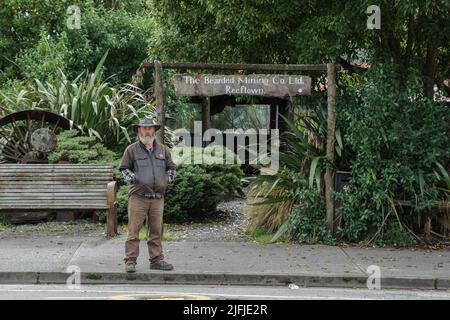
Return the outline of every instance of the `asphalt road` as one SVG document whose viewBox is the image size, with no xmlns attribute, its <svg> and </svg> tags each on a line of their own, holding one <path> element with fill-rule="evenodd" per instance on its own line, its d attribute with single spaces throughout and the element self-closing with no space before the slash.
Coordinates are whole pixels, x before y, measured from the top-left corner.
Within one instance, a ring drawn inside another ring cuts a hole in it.
<svg viewBox="0 0 450 320">
<path fill-rule="evenodd" d="M 268 300 L 276 299 L 289 300 L 337 300 L 369 300 L 388 299 L 413 300 L 417 299 L 450 300 L 450 291 L 401 290 L 378 290 L 356 289 L 320 288 L 306 288 L 290 289 L 286 287 L 215 286 L 182 286 L 168 285 L 162 286 L 148 285 L 83 285 L 79 288 L 69 288 L 64 285 L 0 285 L 0 300 L 103 300 L 107 299 L 118 300 L 136 299 L 153 300 L 157 299 L 222 300 L 227 299 L 239 300 L 243 299 Z"/>
</svg>

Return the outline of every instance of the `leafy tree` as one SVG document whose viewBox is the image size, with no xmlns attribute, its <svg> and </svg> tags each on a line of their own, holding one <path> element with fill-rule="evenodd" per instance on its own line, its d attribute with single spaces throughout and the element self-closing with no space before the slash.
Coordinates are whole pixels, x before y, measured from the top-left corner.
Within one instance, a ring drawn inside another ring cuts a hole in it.
<svg viewBox="0 0 450 320">
<path fill-rule="evenodd" d="M 154 13 L 154 17 L 158 30 L 154 38 L 150 39 L 150 55 L 172 61 L 232 62 L 263 63 L 314 63 L 334 61 L 340 62 L 343 66 L 353 72 L 359 71 L 354 62 L 358 60 L 362 61 L 394 63 L 400 76 L 398 86 L 403 89 L 411 68 L 420 69 L 425 95 L 432 96 L 432 83 L 437 82 L 441 87 L 443 79 L 448 78 L 450 65 L 449 39 L 450 29 L 448 18 L 450 11 L 450 4 L 447 0 L 427 1 L 414 0 L 408 1 L 393 1 L 383 0 L 378 2 L 381 12 L 381 29 L 369 30 L 366 25 L 368 15 L 367 8 L 374 3 L 368 0 L 331 1 L 319 0 L 276 1 L 272 0 L 249 1 L 199 0 L 188 1 L 150 0 Z"/>
<path fill-rule="evenodd" d="M 111 78 L 112 83 L 130 82 L 132 76 L 141 63 L 147 56 L 147 39 L 151 37 L 152 29 L 149 17 L 144 13 L 136 14 L 130 13 L 123 9 L 111 10 L 101 9 L 97 9 L 84 13 L 82 19 L 83 22 L 80 30 L 67 30 L 67 45 L 71 51 L 67 62 L 67 69 L 71 75 L 75 75 L 87 68 L 93 70 L 106 50 L 109 50 L 108 58 L 105 64 L 105 75 Z"/>
<path fill-rule="evenodd" d="M 299 22 L 292 13 L 298 11 L 296 3 L 284 0 L 280 1 L 214 1 L 210 0 L 204 1 L 197 0 L 191 1 L 150 0 L 157 31 L 154 37 L 150 41 L 150 52 L 152 56 L 162 59 L 169 59 L 174 61 L 211 62 L 253 62 L 282 63 L 290 61 L 294 47 L 289 34 Z"/>
<path fill-rule="evenodd" d="M 0 68 L 1 72 L 0 81 L 13 78 L 23 78 L 31 80 L 38 76 L 41 81 L 45 81 L 48 71 L 56 66 L 60 68 L 70 77 L 74 77 L 86 69 L 93 70 L 104 53 L 109 49 L 110 51 L 104 70 L 106 77 L 113 76 L 110 80 L 115 83 L 130 81 L 132 75 L 147 54 L 147 38 L 151 36 L 152 25 L 145 5 L 140 1 L 124 1 L 112 6 L 110 2 L 98 1 L 76 1 L 60 0 L 40 1 L 6 0 L 0 9 Z M 80 29 L 69 29 L 66 23 L 69 16 L 66 9 L 72 5 L 78 5 L 80 9 Z"/>
<path fill-rule="evenodd" d="M 422 215 L 429 214 L 438 201 L 446 199 L 445 191 L 450 185 L 447 172 L 450 155 L 448 108 L 444 103 L 434 103 L 429 99 L 415 95 L 421 88 L 420 76 L 416 77 L 416 81 L 409 81 L 404 92 L 394 86 L 399 80 L 392 76 L 392 67 L 379 65 L 373 67 L 353 92 L 355 98 L 352 103 L 342 104 L 341 114 L 348 124 L 345 139 L 346 146 L 355 151 L 355 157 L 351 162 L 351 170 L 352 174 L 348 190 L 339 195 L 342 201 L 342 206 L 338 211 L 343 217 L 344 223 L 341 234 L 352 241 L 364 239 L 368 234 L 372 237 L 369 241 L 377 239 L 386 242 L 390 235 L 406 239 L 409 230 L 417 230 L 418 220 Z M 411 210 L 400 210 L 396 200 L 406 200 L 411 202 Z"/>
<path fill-rule="evenodd" d="M 79 0 L 52 0 L 48 1 L 32 0 L 3 0 L 0 9 L 0 68 L 7 77 L 16 77 L 20 75 L 20 66 L 14 63 L 16 55 L 35 46 L 41 38 L 42 31 L 51 36 L 57 35 L 66 28 L 67 8 L 71 5 L 77 5 L 85 11 L 93 9 L 93 2 L 90 0 L 85 1 Z"/>
</svg>

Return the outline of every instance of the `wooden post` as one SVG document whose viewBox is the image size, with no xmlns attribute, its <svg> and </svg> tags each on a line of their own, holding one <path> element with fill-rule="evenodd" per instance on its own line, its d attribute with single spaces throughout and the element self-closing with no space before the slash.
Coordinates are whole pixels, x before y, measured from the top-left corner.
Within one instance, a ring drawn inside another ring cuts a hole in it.
<svg viewBox="0 0 450 320">
<path fill-rule="evenodd" d="M 157 133 L 160 142 L 164 144 L 165 128 L 165 107 L 164 84 L 164 76 L 161 62 L 155 59 L 154 64 L 154 93 L 156 101 L 156 107 L 158 114 L 158 121 L 160 122 L 161 126 Z M 164 230 L 163 225 L 163 218 L 161 224 L 161 240 L 163 237 Z"/>
<path fill-rule="evenodd" d="M 56 219 L 56 221 L 61 222 L 73 221 L 75 218 L 75 213 L 72 211 L 59 211 L 61 212 L 57 212 Z"/>
<path fill-rule="evenodd" d="M 210 97 L 206 97 L 202 98 L 202 133 L 211 128 L 210 108 Z"/>
<path fill-rule="evenodd" d="M 283 120 L 279 115 L 281 115 L 287 119 L 288 121 L 292 122 L 293 116 L 293 114 L 291 108 L 291 104 L 288 100 L 284 99 L 279 99 L 279 101 L 277 105 L 279 114 L 277 114 L 278 127 L 280 135 L 281 134 L 289 129 L 289 127 L 284 118 Z"/>
<path fill-rule="evenodd" d="M 286 105 L 286 107 L 287 117 L 290 122 L 294 124 L 295 120 L 294 108 L 293 101 L 291 100 L 287 100 Z"/>
<path fill-rule="evenodd" d="M 277 104 L 273 103 L 271 103 L 270 106 L 270 129 L 278 129 L 277 122 L 278 113 L 277 110 Z"/>
<path fill-rule="evenodd" d="M 162 127 L 158 130 L 157 135 L 162 143 L 164 141 L 165 129 L 165 108 L 164 85 L 164 81 L 162 65 L 160 61 L 154 60 L 154 93 L 156 101 L 156 109 L 158 113 L 158 120 Z"/>
<path fill-rule="evenodd" d="M 334 169 L 331 167 L 334 163 L 335 135 L 336 116 L 335 105 L 336 88 L 335 77 L 335 65 L 330 62 L 327 66 L 327 99 L 328 107 L 327 130 L 327 135 L 326 154 L 329 164 L 327 167 L 325 175 L 325 189 L 326 211 L 327 224 L 329 231 L 333 233 L 334 229 L 334 198 L 333 194 L 334 188 Z"/>
<path fill-rule="evenodd" d="M 118 223 L 117 219 L 116 196 L 117 191 L 118 187 L 116 181 L 112 181 L 107 184 L 107 201 L 108 205 L 107 222 L 107 230 L 106 232 L 107 236 L 115 236 L 117 233 L 117 229 Z"/>
</svg>

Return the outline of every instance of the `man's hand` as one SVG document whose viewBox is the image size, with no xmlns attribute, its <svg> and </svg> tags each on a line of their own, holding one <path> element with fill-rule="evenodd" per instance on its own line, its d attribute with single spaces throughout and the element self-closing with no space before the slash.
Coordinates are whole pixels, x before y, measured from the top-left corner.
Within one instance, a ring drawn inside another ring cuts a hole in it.
<svg viewBox="0 0 450 320">
<path fill-rule="evenodd" d="M 176 170 L 174 169 L 170 169 L 166 171 L 166 172 L 168 176 L 168 183 L 172 183 L 175 179 L 176 174 Z"/>
<path fill-rule="evenodd" d="M 121 172 L 125 180 L 126 181 L 131 184 L 134 184 L 136 179 L 136 176 L 134 172 L 129 169 L 122 169 Z"/>
</svg>

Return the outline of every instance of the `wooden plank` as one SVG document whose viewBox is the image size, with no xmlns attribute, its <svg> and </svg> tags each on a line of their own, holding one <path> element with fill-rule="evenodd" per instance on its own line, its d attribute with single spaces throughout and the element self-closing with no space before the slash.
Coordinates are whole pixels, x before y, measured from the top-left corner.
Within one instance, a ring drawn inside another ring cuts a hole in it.
<svg viewBox="0 0 450 320">
<path fill-rule="evenodd" d="M 77 172 L 61 172 L 63 173 L 55 172 L 47 172 L 35 171 L 33 172 L 14 172 L 2 173 L 2 177 L 92 177 L 90 176 L 97 177 L 108 178 L 113 176 L 112 172 L 101 173 L 81 171 Z"/>
<path fill-rule="evenodd" d="M 257 96 L 280 97 L 290 97 L 302 95 L 310 95 L 311 91 L 311 77 L 300 75 L 259 74 L 245 75 L 204 75 L 198 76 L 190 74 L 177 74 L 172 77 L 172 81 L 175 87 L 175 94 L 182 96 L 198 96 L 207 97 L 223 95 L 246 95 Z"/>
<path fill-rule="evenodd" d="M 84 186 L 79 186 L 79 188 L 54 188 L 49 185 L 45 185 L 51 187 L 47 188 L 39 188 L 37 191 L 35 186 L 31 186 L 28 188 L 8 188 L 0 193 L 0 198 L 4 194 L 14 194 L 19 193 L 17 194 L 32 193 L 71 193 L 82 192 L 92 194 L 98 194 L 106 192 L 106 188 L 91 188 Z"/>
<path fill-rule="evenodd" d="M 46 163 L 30 163 L 26 164 L 14 163 L 6 163 L 8 164 L 4 164 L 4 166 L 11 166 L 11 167 L 15 166 L 19 167 L 32 166 L 40 166 L 47 167 L 51 166 L 58 167 L 71 167 L 69 166 L 78 167 L 84 166 L 101 167 L 112 167 L 112 165 L 110 164 L 90 163 L 92 164 L 69 163 L 56 163 L 52 164 Z"/>
<path fill-rule="evenodd" d="M 32 192 L 35 190 L 39 190 L 39 192 L 81 192 L 79 191 L 88 192 L 94 192 L 105 191 L 107 184 L 100 185 L 90 184 L 69 185 L 65 184 L 58 185 L 48 184 L 39 185 L 35 184 L 25 185 L 18 185 L 16 184 L 11 186 L 0 183 L 0 193 L 17 192 Z"/>
<path fill-rule="evenodd" d="M 1 164 L 0 166 L 0 172 L 81 172 L 86 171 L 103 172 L 107 173 L 108 172 L 113 173 L 115 169 L 111 168 L 93 168 L 89 167 L 85 168 L 27 168 L 1 168 Z"/>
<path fill-rule="evenodd" d="M 76 193 L 85 194 L 91 194 L 98 195 L 102 194 L 106 192 L 106 189 L 78 189 L 68 190 L 40 189 L 15 189 L 12 191 L 1 191 L 0 189 L 0 197 L 5 196 L 15 196 L 23 194 L 23 195 L 28 194 L 43 194 L 47 195 L 52 194 L 72 194 Z"/>
<path fill-rule="evenodd" d="M 42 190 L 33 190 L 22 190 L 18 192 L 17 191 L 13 192 L 0 192 L 0 199 L 3 199 L 5 197 L 37 197 L 41 195 L 47 197 L 52 195 L 57 196 L 87 196 L 85 197 L 91 196 L 102 197 L 107 193 L 106 189 L 100 190 L 91 191 L 91 189 L 85 189 L 73 190 L 69 191 L 65 190 L 60 191 L 48 190 L 40 191 Z"/>
<path fill-rule="evenodd" d="M 35 176 L 13 177 L 6 177 L 0 176 L 0 181 L 38 181 L 36 180 L 43 181 L 70 181 L 74 182 L 97 181 L 103 181 L 108 182 L 113 180 L 113 178 L 112 177 L 84 176 L 77 177 L 69 176 L 63 176 L 65 177 L 59 176 Z"/>
<path fill-rule="evenodd" d="M 55 172 L 74 171 L 78 172 L 79 171 L 88 170 L 102 172 L 113 172 L 115 168 L 106 168 L 88 167 L 66 168 L 50 168 L 40 167 L 32 168 L 28 167 L 20 168 L 10 168 L 12 167 L 4 168 L 0 163 L 0 171 L 3 172 L 17 171 L 18 172 L 24 171 L 33 172 L 39 171 L 48 172 L 46 171 Z"/>
<path fill-rule="evenodd" d="M 51 165 L 33 164 L 29 165 L 4 164 L 0 166 L 0 210 L 4 211 L 25 210 L 105 210 L 109 208 L 106 191 L 108 182 L 113 181 L 113 166 L 106 165 L 102 166 L 94 165 L 71 165 L 63 164 Z"/>
<path fill-rule="evenodd" d="M 0 202 L 0 206 L 3 207 L 10 204 L 13 205 L 29 205 L 33 206 L 34 205 L 38 206 L 41 205 L 48 205 L 50 206 L 59 205 L 80 207 L 92 205 L 103 204 L 107 202 L 106 200 L 101 200 L 103 201 L 92 199 L 88 199 L 83 202 L 82 202 L 75 200 L 67 200 L 61 199 L 53 200 L 49 199 L 49 200 L 36 201 L 28 200 L 21 201 L 13 200 L 9 201 L 9 200 L 2 201 Z"/>
<path fill-rule="evenodd" d="M 81 176 L 74 176 L 70 177 L 66 176 L 32 176 L 16 177 L 0 176 L 0 181 L 6 181 L 3 183 L 8 183 L 8 185 L 15 183 L 13 182 L 34 181 L 38 182 L 41 181 L 63 181 L 70 184 L 72 181 L 75 185 L 79 181 L 95 181 L 99 184 L 107 183 L 108 182 L 113 181 L 113 177 Z"/>
<path fill-rule="evenodd" d="M 11 202 L 4 202 L 0 203 L 0 209 L 13 208 L 18 208 L 16 209 L 23 208 L 38 209 L 47 208 L 95 208 L 100 207 L 105 208 L 109 207 L 106 201 L 100 202 L 102 201 L 94 201 L 82 203 L 78 202 L 74 203 L 75 202 L 69 202 L 53 201 L 49 200 L 46 202 L 36 202 L 38 203 L 30 202 L 22 202 L 18 203 L 17 201 Z"/>
<path fill-rule="evenodd" d="M 46 176 L 36 177 L 27 176 L 25 177 L 0 177 L 0 184 L 4 183 L 10 185 L 14 185 L 17 181 L 17 183 L 26 182 L 34 182 L 38 185 L 41 185 L 35 182 L 44 182 L 47 181 L 64 182 L 67 184 L 74 184 L 78 185 L 80 181 L 85 182 L 92 181 L 97 183 L 95 184 L 104 184 L 108 182 L 113 181 L 112 177 L 108 178 L 102 177 L 94 177 L 96 176 L 90 177 L 83 176 L 77 177 L 60 177 L 56 176 L 54 177 L 50 176 Z"/>
<path fill-rule="evenodd" d="M 60 196 L 44 196 L 40 197 L 35 197 L 25 198 L 19 199 L 15 197 L 4 197 L 0 198 L 0 203 L 15 202 L 15 203 L 24 202 L 35 202 L 37 203 L 41 201 L 44 202 L 61 201 L 61 203 L 69 202 L 80 203 L 77 201 L 82 200 L 91 201 L 93 202 L 106 200 L 107 196 L 93 196 L 95 197 L 76 196 L 72 197 L 68 196 L 64 197 Z"/>
<path fill-rule="evenodd" d="M 112 178 L 110 179 L 90 177 L 75 177 L 71 178 L 63 177 L 20 177 L 0 177 L 0 185 L 3 184 L 7 185 L 8 187 L 12 185 L 18 185 L 26 183 L 31 183 L 35 185 L 43 185 L 46 183 L 38 183 L 41 182 L 64 182 L 67 186 L 74 185 L 79 185 L 80 182 L 88 184 L 89 181 L 91 185 L 93 184 L 104 185 L 113 180 Z"/>
<path fill-rule="evenodd" d="M 72 173 L 77 174 L 85 172 L 88 170 L 90 173 L 109 174 L 113 174 L 113 171 L 109 169 L 88 169 L 84 168 L 72 169 L 21 169 L 13 169 L 7 168 L 9 169 L 0 169 L 0 174 L 11 174 L 18 173 L 16 174 L 29 173 L 60 173 L 64 174 L 65 173 Z"/>
<path fill-rule="evenodd" d="M 47 185 L 47 188 L 30 188 L 18 189 L 14 188 L 10 189 L 0 190 L 0 196 L 7 194 L 25 194 L 23 195 L 29 194 L 52 193 L 59 193 L 57 194 L 65 193 L 69 194 L 78 193 L 101 194 L 106 192 L 106 188 L 92 188 L 86 187 L 82 188 L 80 184 L 80 188 L 52 188 L 51 185 Z"/>
<path fill-rule="evenodd" d="M 7 187 L 11 185 L 14 186 L 28 186 L 28 185 L 32 186 L 41 185 L 46 186 L 44 185 L 65 186 L 79 186 L 83 184 L 76 183 L 68 184 L 68 182 L 66 181 L 62 181 L 54 180 L 56 181 L 47 180 L 41 181 L 35 180 L 23 181 L 15 180 L 17 181 L 1 182 L 0 183 L 0 190 L 3 186 Z M 102 187 L 106 185 L 108 182 L 113 181 L 112 179 L 108 181 L 102 181 L 90 180 L 85 181 L 83 182 L 87 185 L 97 185 Z"/>
<path fill-rule="evenodd" d="M 74 167 L 66 166 L 52 166 L 32 165 L 34 166 L 22 165 L 21 167 L 13 166 L 0 165 L 0 170 L 37 170 L 35 169 L 44 170 L 83 170 L 87 168 L 89 169 L 96 170 L 107 170 L 112 171 L 114 167 L 108 167 L 86 166 L 78 166 Z"/>
<path fill-rule="evenodd" d="M 105 210 L 109 208 L 107 204 L 87 204 L 83 205 L 77 204 L 44 204 L 42 205 L 40 204 L 27 203 L 25 204 L 9 203 L 0 205 L 0 210 L 57 210 L 61 209 L 80 210 L 92 210 L 101 209 Z"/>
<path fill-rule="evenodd" d="M 45 198 L 40 198 L 8 198 L 0 199 L 0 207 L 1 207 L 7 204 L 14 204 L 18 205 L 25 204 L 30 204 L 30 205 L 34 204 L 38 205 L 39 204 L 46 204 L 51 205 L 58 204 L 56 205 L 63 204 L 71 204 L 75 206 L 82 206 L 90 204 L 103 204 L 107 202 L 107 198 L 105 197 L 92 198 L 76 197 L 57 197 L 53 198 L 51 197 Z"/>
<path fill-rule="evenodd" d="M 36 193 L 24 193 L 0 194 L 0 201 L 23 199 L 24 200 L 30 200 L 37 199 L 35 200 L 46 199 L 102 199 L 106 198 L 106 192 L 104 193 L 98 193 L 94 194 L 86 193 L 48 193 L 44 194 Z"/>
<path fill-rule="evenodd" d="M 57 185 L 51 184 L 26 184 L 21 185 L 19 184 L 7 185 L 0 182 L 0 193 L 15 192 L 33 192 L 33 190 L 38 190 L 41 192 L 65 192 L 67 189 L 67 192 L 74 192 L 82 190 L 87 190 L 87 192 L 105 191 L 107 184 L 95 185 L 97 184 L 80 184 L 76 185 L 62 184 Z"/>
<path fill-rule="evenodd" d="M 57 205 L 72 205 L 76 207 L 80 207 L 87 206 L 91 204 L 98 205 L 104 205 L 107 201 L 106 197 L 98 198 L 87 198 L 89 199 L 81 198 L 71 198 L 65 197 L 67 198 L 58 198 L 38 199 L 34 199 L 30 198 L 26 199 L 11 198 L 5 199 L 0 200 L 0 207 L 10 204 L 21 205 L 27 204 L 25 205 L 46 205 L 50 206 Z"/>
<path fill-rule="evenodd" d="M 24 169 L 18 168 L 0 168 L 0 172 L 11 173 L 19 173 L 26 172 L 33 173 L 37 172 L 48 173 L 69 173 L 73 172 L 77 173 L 88 172 L 109 173 L 111 173 L 115 172 L 111 169 L 88 168 L 63 168 L 59 169 L 53 168 L 22 168 Z"/>
<path fill-rule="evenodd" d="M 55 205 L 72 204 L 77 207 L 82 207 L 86 205 L 92 204 L 99 205 L 104 205 L 107 201 L 105 196 L 104 198 L 100 198 L 96 199 L 93 198 L 89 199 L 79 198 L 81 199 L 73 198 L 60 198 L 38 199 L 21 199 L 13 198 L 2 200 L 0 200 L 0 208 L 6 204 L 13 204 L 18 205 L 32 203 L 36 205 L 42 204 L 43 205 L 48 205 L 50 206 Z"/>
<path fill-rule="evenodd" d="M 34 177 L 38 178 L 43 177 L 64 177 L 62 178 L 69 177 L 100 177 L 106 179 L 113 177 L 113 174 L 105 173 L 98 174 L 84 173 L 39 173 L 37 172 L 33 173 L 29 172 L 31 173 L 15 174 L 1 174 L 0 177 L 6 177 L 10 178 L 19 177 Z"/>
<path fill-rule="evenodd" d="M 66 165 L 57 166 L 53 165 L 38 164 L 34 164 L 30 165 L 26 164 L 19 165 L 15 164 L 11 165 L 7 164 L 0 164 L 0 170 L 31 170 L 40 169 L 44 170 L 48 169 L 55 170 L 79 170 L 89 168 L 89 169 L 108 170 L 113 170 L 115 166 L 109 165 L 104 166 L 82 165 L 78 165 L 74 166 Z"/>
<path fill-rule="evenodd" d="M 49 199 L 49 200 L 36 201 L 28 200 L 21 201 L 13 200 L 6 200 L 0 202 L 0 207 L 3 207 L 7 205 L 27 205 L 34 206 L 32 205 L 41 206 L 46 206 L 44 205 L 52 206 L 59 205 L 81 207 L 85 206 L 103 204 L 107 203 L 106 199 L 102 200 L 88 199 L 83 202 L 76 200 L 71 200 L 73 199 L 67 200 L 61 199 L 53 200 Z"/>
<path fill-rule="evenodd" d="M 78 190 L 82 189 L 95 190 L 95 189 L 104 190 L 106 189 L 107 183 L 100 182 L 100 183 L 75 184 L 62 183 L 54 184 L 50 183 L 52 181 L 43 181 L 49 183 L 42 184 L 35 183 L 39 181 L 30 181 L 33 183 L 29 183 L 29 181 L 16 181 L 9 184 L 0 183 L 0 190 L 5 189 L 5 190 L 16 189 L 21 190 L 34 189 L 38 188 L 46 190 L 62 190 L 66 189 L 73 190 Z"/>
<path fill-rule="evenodd" d="M 0 212 L 0 217 L 4 217 L 8 221 L 14 224 L 15 223 L 34 223 L 39 222 L 47 218 L 50 212 L 42 210 L 41 211 L 31 210 L 26 210 L 16 211 L 11 209 L 6 212 Z"/>
<path fill-rule="evenodd" d="M 327 71 L 327 64 L 232 64 L 210 63 L 200 63 L 178 62 L 162 62 L 162 67 L 168 69 L 199 69 L 230 70 L 264 71 Z M 154 66 L 152 62 L 144 62 L 143 65 L 145 67 L 152 67 Z"/>
</svg>

